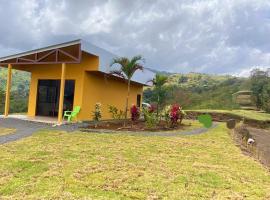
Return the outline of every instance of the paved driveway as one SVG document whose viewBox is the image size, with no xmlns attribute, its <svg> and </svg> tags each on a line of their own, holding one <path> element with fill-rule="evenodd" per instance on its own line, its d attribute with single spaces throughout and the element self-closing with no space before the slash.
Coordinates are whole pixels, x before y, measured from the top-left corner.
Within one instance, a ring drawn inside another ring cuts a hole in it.
<svg viewBox="0 0 270 200">
<path fill-rule="evenodd" d="M 17 140 L 30 136 L 34 133 L 42 129 L 62 130 L 67 131 L 69 132 L 74 131 L 79 129 L 79 125 L 77 124 L 61 125 L 63 126 L 52 127 L 52 125 L 49 125 L 44 123 L 32 122 L 18 119 L 10 118 L 0 118 L 0 127 L 16 129 L 14 133 L 6 135 L 0 136 L 0 144 L 2 144 L 13 141 Z"/>
</svg>

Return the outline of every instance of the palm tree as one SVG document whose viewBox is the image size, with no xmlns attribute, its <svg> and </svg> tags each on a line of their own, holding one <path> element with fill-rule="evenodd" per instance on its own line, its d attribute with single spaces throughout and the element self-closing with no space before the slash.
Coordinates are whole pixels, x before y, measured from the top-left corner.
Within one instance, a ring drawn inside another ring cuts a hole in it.
<svg viewBox="0 0 270 200">
<path fill-rule="evenodd" d="M 110 73 L 121 77 L 127 80 L 128 87 L 127 90 L 126 106 L 125 111 L 125 120 L 127 120 L 128 110 L 129 103 L 130 89 L 130 85 L 131 79 L 134 74 L 137 70 L 143 70 L 143 66 L 140 63 L 140 62 L 145 60 L 139 55 L 137 56 L 135 56 L 131 59 L 130 59 L 126 57 L 114 58 L 110 66 L 119 65 L 120 65 L 120 69 L 116 70 L 112 70 Z"/>
<path fill-rule="evenodd" d="M 162 104 L 162 96 L 161 98 L 163 91 L 163 87 L 166 82 L 167 84 L 168 76 L 160 74 L 157 73 L 153 79 L 154 80 L 147 81 L 150 82 L 154 85 L 157 95 L 157 117 L 159 113 L 159 109 L 161 102 Z"/>
</svg>

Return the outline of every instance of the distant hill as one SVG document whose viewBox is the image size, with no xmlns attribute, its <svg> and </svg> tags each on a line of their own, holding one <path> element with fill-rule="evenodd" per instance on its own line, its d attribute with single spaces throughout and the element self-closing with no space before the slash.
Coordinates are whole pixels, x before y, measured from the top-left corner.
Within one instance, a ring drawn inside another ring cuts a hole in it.
<svg viewBox="0 0 270 200">
<path fill-rule="evenodd" d="M 250 88 L 249 79 L 236 77 L 229 75 L 212 75 L 201 73 L 196 73 L 192 72 L 187 74 L 173 73 L 175 74 L 169 73 L 170 74 L 164 73 L 169 77 L 166 86 L 167 93 L 166 96 L 166 103 L 178 103 L 182 105 L 185 109 L 232 109 L 240 107 L 236 102 L 233 101 L 232 94 L 241 90 L 245 90 Z M 154 99 L 151 99 L 152 94 L 151 92 L 152 88 L 147 88 L 144 93 L 145 95 L 144 101 L 150 102 Z"/>
<path fill-rule="evenodd" d="M 30 73 L 14 70 L 13 69 L 12 78 L 11 98 L 10 107 L 10 111 L 13 112 L 26 112 L 27 108 L 29 89 Z M 0 114 L 2 114 L 4 110 L 5 94 L 6 88 L 6 84 L 7 70 L 3 68 L 0 68 Z"/>
</svg>

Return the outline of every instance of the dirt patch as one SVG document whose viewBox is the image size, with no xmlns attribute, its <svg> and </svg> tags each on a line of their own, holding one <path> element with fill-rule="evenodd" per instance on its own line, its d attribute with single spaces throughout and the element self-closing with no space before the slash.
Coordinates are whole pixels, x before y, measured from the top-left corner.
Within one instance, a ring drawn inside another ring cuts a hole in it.
<svg viewBox="0 0 270 200">
<path fill-rule="evenodd" d="M 235 119 L 237 123 L 244 119 L 240 116 L 234 114 L 228 113 L 207 112 L 205 112 L 187 111 L 186 110 L 187 115 L 186 118 L 194 120 L 198 118 L 199 115 L 206 114 L 210 114 L 212 117 L 213 121 L 224 122 L 226 122 L 231 119 Z M 270 127 L 270 120 L 265 121 L 246 118 L 244 123 L 252 127 L 261 128 L 263 129 L 268 128 Z"/>
<path fill-rule="evenodd" d="M 94 124 L 90 124 L 87 128 L 91 129 L 95 129 L 100 130 L 98 129 L 104 130 L 123 131 L 154 131 L 152 132 L 161 131 L 180 130 L 185 130 L 190 127 L 191 127 L 191 123 L 186 124 L 180 123 L 182 124 L 178 123 L 176 126 L 172 127 L 167 126 L 165 121 L 162 121 L 157 124 L 156 127 L 150 128 L 149 128 L 146 126 L 144 121 L 139 121 L 135 122 L 127 121 L 125 127 L 123 121 L 106 121 L 104 122 L 99 122 L 97 127 L 96 128 Z"/>
<path fill-rule="evenodd" d="M 251 156 L 262 163 L 264 165 L 270 169 L 270 130 L 254 128 L 255 127 L 245 126 L 245 128 L 248 132 L 249 137 L 253 138 L 255 141 L 255 143 L 251 145 L 248 145 L 246 140 L 243 138 L 243 134 L 239 133 L 239 128 L 234 129 L 233 134 L 234 132 L 233 137 L 236 142 L 239 146 L 244 154 Z"/>
</svg>

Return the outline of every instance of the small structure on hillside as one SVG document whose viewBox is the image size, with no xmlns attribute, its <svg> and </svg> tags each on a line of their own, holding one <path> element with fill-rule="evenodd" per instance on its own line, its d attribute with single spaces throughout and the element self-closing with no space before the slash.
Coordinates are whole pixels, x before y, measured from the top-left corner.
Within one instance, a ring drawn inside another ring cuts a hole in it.
<svg viewBox="0 0 270 200">
<path fill-rule="evenodd" d="M 243 91 L 239 91 L 233 94 L 232 93 L 233 101 L 235 102 L 240 105 L 240 106 L 242 109 L 251 110 L 256 110 L 256 107 L 252 99 L 252 91 L 248 90 L 241 90 Z"/>
</svg>

